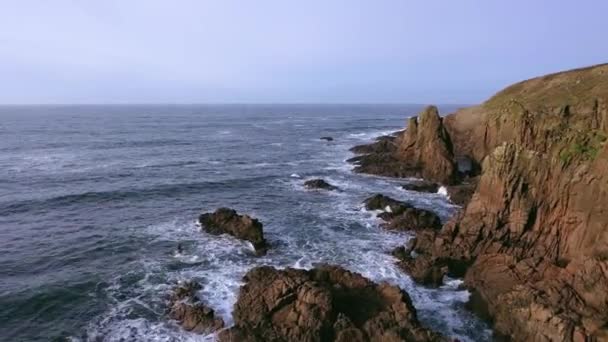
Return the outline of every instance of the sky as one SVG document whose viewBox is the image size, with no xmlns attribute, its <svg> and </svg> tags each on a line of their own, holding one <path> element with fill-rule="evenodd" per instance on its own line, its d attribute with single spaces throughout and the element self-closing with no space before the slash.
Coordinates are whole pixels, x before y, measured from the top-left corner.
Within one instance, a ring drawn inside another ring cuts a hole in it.
<svg viewBox="0 0 608 342">
<path fill-rule="evenodd" d="M 555 71 L 608 62 L 608 0 L 515 0 L 503 1 L 481 0 L 303 0 L 216 0 L 0 0 L 0 104 L 145 103 L 413 103 L 468 104 L 479 103 L 510 83 Z"/>
</svg>

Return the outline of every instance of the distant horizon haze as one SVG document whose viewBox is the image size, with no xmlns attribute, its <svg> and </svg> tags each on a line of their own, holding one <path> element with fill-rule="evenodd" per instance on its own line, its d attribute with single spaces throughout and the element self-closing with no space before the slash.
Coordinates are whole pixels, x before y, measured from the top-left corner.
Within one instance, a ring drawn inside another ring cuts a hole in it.
<svg viewBox="0 0 608 342">
<path fill-rule="evenodd" d="M 257 2 L 180 0 L 172 2 L 149 0 L 72 1 L 3 0 L 0 21 L 0 105 L 76 105 L 257 104 L 475 104 L 483 101 L 510 84 L 546 74 L 608 62 L 608 44 L 602 44 L 608 31 L 608 2 L 599 0 L 482 2 L 470 0 L 456 2 L 383 0 L 379 1 L 296 1 L 262 0 Z"/>
</svg>

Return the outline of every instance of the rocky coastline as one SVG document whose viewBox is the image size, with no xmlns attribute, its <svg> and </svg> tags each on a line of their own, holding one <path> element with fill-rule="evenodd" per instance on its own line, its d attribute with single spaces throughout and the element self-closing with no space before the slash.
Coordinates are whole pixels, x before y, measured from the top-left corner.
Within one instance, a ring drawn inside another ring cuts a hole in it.
<svg viewBox="0 0 608 342">
<path fill-rule="evenodd" d="M 424 179 L 403 185 L 406 191 L 436 192 L 443 185 L 453 202 L 461 206 L 461 210 L 444 225 L 434 213 L 380 194 L 369 197 L 363 204 L 366 209 L 378 211 L 384 229 L 415 232 L 415 239 L 391 252 L 400 268 L 421 285 L 433 287 L 442 286 L 445 275 L 464 278 L 464 285 L 472 292 L 468 307 L 490 321 L 498 336 L 515 341 L 608 341 L 608 142 L 608 65 L 599 65 L 535 78 L 510 86 L 480 105 L 462 109 L 443 118 L 435 106 L 428 106 L 416 117 L 410 118 L 404 131 L 381 137 L 371 144 L 352 147 L 354 172 L 391 177 Z M 374 283 L 360 275 L 335 266 L 320 265 L 310 270 L 255 268 L 246 273 L 233 314 L 236 323 L 228 329 L 196 295 L 198 284 L 185 283 L 176 287 L 169 301 L 169 315 L 187 330 L 202 333 L 216 332 L 220 341 L 442 341 L 449 339 L 422 327 L 407 293 L 393 285 Z M 212 234 L 229 234 L 252 243 L 258 255 L 265 254 L 268 247 L 259 221 L 224 208 L 199 217 L 202 228 Z M 304 184 L 307 189 L 339 190 L 322 179 L 312 179 Z"/>
<path fill-rule="evenodd" d="M 473 293 L 471 305 L 491 320 L 496 331 L 516 341 L 608 341 L 608 143 L 608 65 L 600 65 L 535 78 L 510 86 L 479 106 L 462 109 L 441 119 L 435 107 L 428 107 L 416 118 L 410 119 L 407 130 L 400 136 L 383 138 L 371 146 L 353 148 L 354 152 L 364 153 L 352 161 L 358 163 L 357 171 L 376 174 L 420 177 L 448 185 L 450 195 L 456 194 L 463 210 L 439 230 L 431 229 L 420 231 L 410 245 L 395 251 L 401 267 L 423 284 L 438 286 L 445 274 L 464 276 L 465 284 Z M 460 157 L 473 165 L 468 174 L 454 171 Z"/>
</svg>

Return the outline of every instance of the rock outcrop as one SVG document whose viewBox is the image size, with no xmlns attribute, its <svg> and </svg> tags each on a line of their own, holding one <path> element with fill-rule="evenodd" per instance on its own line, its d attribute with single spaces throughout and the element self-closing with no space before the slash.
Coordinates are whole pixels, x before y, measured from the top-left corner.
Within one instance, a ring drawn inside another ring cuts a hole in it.
<svg viewBox="0 0 608 342">
<path fill-rule="evenodd" d="M 384 211 L 377 216 L 387 222 L 381 226 L 387 229 L 394 230 L 404 231 L 424 229 L 437 229 L 441 227 L 441 222 L 439 217 L 432 212 L 427 210 L 416 208 L 407 203 L 396 200 L 381 194 L 377 194 L 367 198 L 364 202 L 366 210 L 379 210 Z"/>
<path fill-rule="evenodd" d="M 505 89 L 481 105 L 461 110 L 443 120 L 456 156 L 466 156 L 481 166 L 481 173 L 472 196 L 462 211 L 439 231 L 428 230 L 419 234 L 408 249 L 400 253 L 406 269 L 419 273 L 418 280 L 436 284 L 441 275 L 452 272 L 465 274 L 465 284 L 473 290 L 475 299 L 492 319 L 496 330 L 518 341 L 608 341 L 608 166 L 608 64 L 540 77 L 519 83 Z M 423 269 L 432 269 L 432 274 L 424 276 Z"/>
<path fill-rule="evenodd" d="M 174 289 L 169 301 L 169 316 L 180 324 L 185 330 L 194 332 L 200 334 L 210 334 L 224 327 L 224 321 L 220 318 L 216 318 L 213 310 L 204 305 L 195 293 L 202 288 L 198 283 L 189 281 L 178 285 Z"/>
<path fill-rule="evenodd" d="M 239 215 L 235 210 L 227 208 L 220 208 L 212 213 L 204 213 L 199 216 L 199 222 L 203 230 L 213 235 L 228 234 L 237 238 L 251 242 L 257 254 L 262 255 L 267 252 L 268 246 L 263 234 L 263 226 L 261 222 L 247 215 Z"/>
<path fill-rule="evenodd" d="M 351 151 L 362 154 L 349 160 L 356 164 L 355 171 L 358 172 L 397 177 L 415 177 L 445 184 L 452 184 L 456 182 L 458 177 L 458 168 L 452 150 L 452 144 L 436 107 L 430 106 L 422 111 L 419 116 L 410 118 L 406 130 L 393 139 L 385 138 L 365 147 L 361 146 L 355 147 Z"/>
<path fill-rule="evenodd" d="M 324 180 L 322 179 L 312 179 L 304 182 L 304 186 L 308 189 L 313 189 L 330 190 L 330 191 L 339 189 L 337 187 L 330 184 Z"/>
<path fill-rule="evenodd" d="M 405 190 L 412 191 L 420 192 L 435 193 L 439 190 L 439 186 L 437 183 L 425 181 L 423 180 L 417 180 L 402 185 L 401 187 Z"/>
<path fill-rule="evenodd" d="M 417 319 L 416 312 L 407 293 L 395 286 L 384 283 L 376 284 L 360 275 L 335 266 L 320 266 L 308 271 L 296 269 L 279 270 L 266 266 L 251 269 L 244 278 L 245 284 L 241 288 L 233 313 L 235 325 L 229 329 L 219 332 L 219 341 L 419 341 L 444 341 L 444 338 L 422 327 Z"/>
</svg>

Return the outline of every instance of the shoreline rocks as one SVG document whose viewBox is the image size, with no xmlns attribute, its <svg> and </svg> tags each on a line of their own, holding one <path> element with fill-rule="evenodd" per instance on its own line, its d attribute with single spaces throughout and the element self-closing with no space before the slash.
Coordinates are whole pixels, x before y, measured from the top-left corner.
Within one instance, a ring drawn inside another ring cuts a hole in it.
<svg viewBox="0 0 608 342">
<path fill-rule="evenodd" d="M 336 266 L 322 265 L 308 271 L 290 268 L 278 270 L 268 266 L 257 267 L 249 271 L 244 278 L 245 284 L 241 288 L 234 310 L 235 325 L 219 333 L 219 341 L 403 341 L 447 341 L 445 338 L 421 326 L 416 312 L 407 293 L 397 287 L 386 283 L 376 284 L 360 275 Z"/>
<path fill-rule="evenodd" d="M 203 230 L 213 235 L 229 234 L 239 239 L 251 242 L 257 255 L 263 255 L 267 253 L 268 245 L 263 234 L 263 225 L 258 220 L 247 215 L 239 215 L 235 210 L 227 208 L 220 208 L 212 213 L 204 213 L 199 216 L 199 222 Z"/>
<path fill-rule="evenodd" d="M 190 281 L 179 284 L 174 288 L 169 300 L 169 317 L 177 321 L 185 330 L 200 334 L 210 334 L 224 327 L 224 321 L 220 318 L 216 318 L 213 310 L 203 304 L 196 294 L 201 288 L 200 284 Z"/>
<path fill-rule="evenodd" d="M 437 215 L 430 211 L 422 209 L 416 208 L 407 203 L 393 199 L 387 196 L 381 194 L 377 194 L 367 198 L 364 202 L 366 210 L 381 210 L 384 211 L 377 216 L 385 221 L 381 226 L 386 229 L 404 231 L 426 229 L 439 229 L 441 226 L 441 221 Z"/>
<path fill-rule="evenodd" d="M 339 189 L 337 187 L 330 184 L 329 183 L 322 179 L 312 179 L 304 182 L 304 187 L 308 189 L 315 190 L 326 190 L 330 191 L 337 190 Z"/>
<path fill-rule="evenodd" d="M 402 185 L 401 184 L 401 188 L 405 190 L 418 192 L 435 193 L 439 190 L 439 186 L 437 183 L 425 181 L 423 180 L 416 180 Z"/>
</svg>

